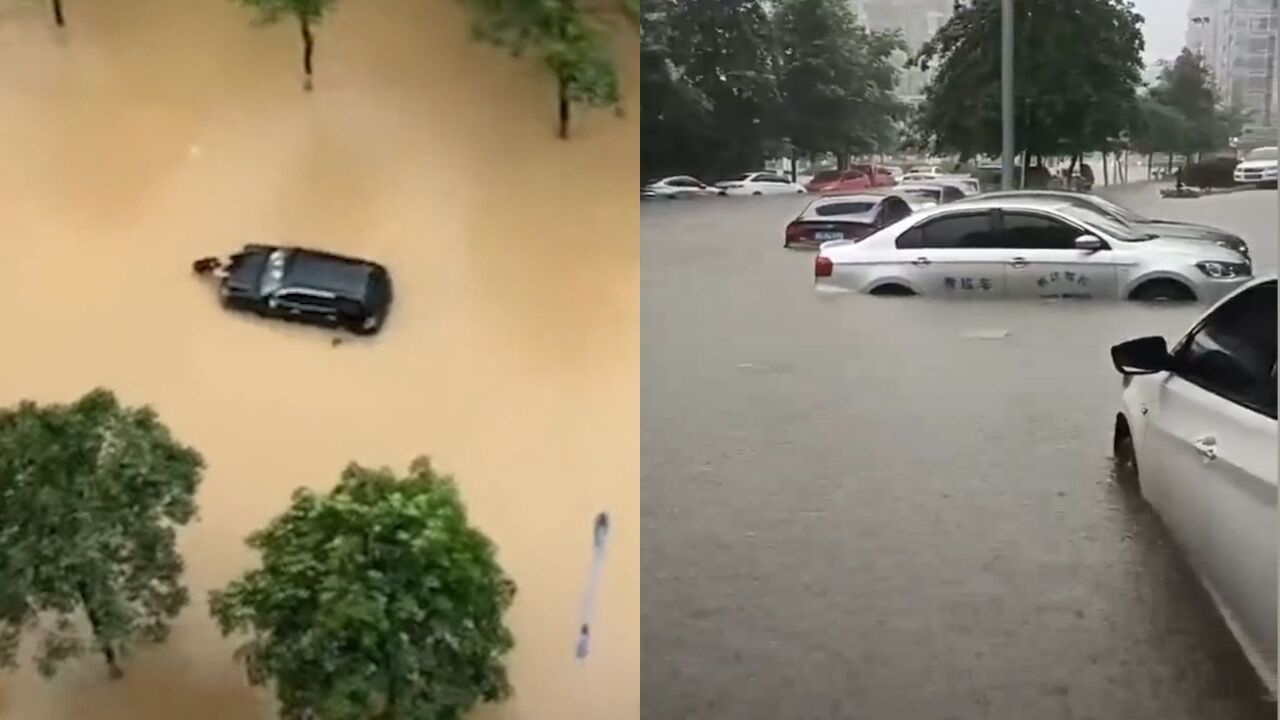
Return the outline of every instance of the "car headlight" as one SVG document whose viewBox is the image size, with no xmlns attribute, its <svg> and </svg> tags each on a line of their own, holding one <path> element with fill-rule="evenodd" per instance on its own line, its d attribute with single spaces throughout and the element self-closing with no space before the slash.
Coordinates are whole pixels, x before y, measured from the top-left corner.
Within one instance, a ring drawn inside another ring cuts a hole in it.
<svg viewBox="0 0 1280 720">
<path fill-rule="evenodd" d="M 1247 258 L 1251 254 L 1247 245 L 1243 240 L 1229 240 L 1225 239 L 1214 242 L 1216 245 L 1239 253 Z"/>
<path fill-rule="evenodd" d="M 1278 168 L 1273 167 L 1263 169 L 1263 175 L 1276 175 Z"/>
<path fill-rule="evenodd" d="M 1209 277 L 1216 279 L 1242 278 L 1251 276 L 1251 266 L 1247 263 L 1235 263 L 1212 261 L 1204 261 L 1196 263 L 1196 267 Z"/>
</svg>

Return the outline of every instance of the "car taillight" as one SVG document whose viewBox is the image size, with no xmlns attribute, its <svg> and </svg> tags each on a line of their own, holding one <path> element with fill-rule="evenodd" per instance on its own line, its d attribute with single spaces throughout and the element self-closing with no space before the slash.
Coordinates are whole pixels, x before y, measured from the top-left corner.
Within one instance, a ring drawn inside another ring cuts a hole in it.
<svg viewBox="0 0 1280 720">
<path fill-rule="evenodd" d="M 787 241 L 791 242 L 805 238 L 805 232 L 803 227 L 795 224 L 790 224 L 786 227 L 785 236 Z"/>
<path fill-rule="evenodd" d="M 820 255 L 815 258 L 815 277 L 830 277 L 833 273 L 834 266 L 832 261 L 827 257 Z"/>
</svg>

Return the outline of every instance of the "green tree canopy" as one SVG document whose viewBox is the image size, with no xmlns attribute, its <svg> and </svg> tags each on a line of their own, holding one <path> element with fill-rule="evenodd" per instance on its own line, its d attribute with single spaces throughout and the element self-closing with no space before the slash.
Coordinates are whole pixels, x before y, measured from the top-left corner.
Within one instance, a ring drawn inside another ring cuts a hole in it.
<svg viewBox="0 0 1280 720">
<path fill-rule="evenodd" d="M 876 151 L 888 142 L 899 106 L 893 93 L 898 73 L 891 60 L 893 52 L 907 50 L 897 35 L 869 31 L 861 26 L 844 0 L 780 0 L 773 19 L 779 56 L 779 87 L 782 103 L 782 133 L 798 151 L 808 154 L 832 152 L 838 156 Z"/>
<path fill-rule="evenodd" d="M 633 24 L 639 15 L 638 0 L 611 0 L 612 4 L 601 7 L 586 7 L 577 0 L 464 0 L 474 13 L 473 31 L 478 38 L 509 50 L 518 56 L 528 52 L 535 54 L 556 79 L 560 138 L 568 138 L 571 105 L 575 103 L 601 107 L 616 106 L 620 100 L 619 80 L 607 30 L 607 19 L 613 14 L 620 14 Z"/>
<path fill-rule="evenodd" d="M 189 595 L 180 582 L 183 564 L 175 546 L 176 528 L 189 522 L 196 512 L 194 497 L 204 463 L 196 451 L 175 441 L 150 408 L 123 408 L 110 391 L 98 389 L 69 405 L 38 405 L 29 401 L 0 412 L 0 665 L 12 665 L 24 630 L 35 630 L 39 636 L 38 669 L 51 676 L 60 662 L 91 649 L 104 653 L 113 675 L 119 675 L 118 657 L 138 641 L 159 642 L 167 636 L 170 621 L 186 603 Z M 76 621 L 87 616 L 92 636 L 84 637 Z"/>
<path fill-rule="evenodd" d="M 738 172 L 758 168 L 762 163 L 767 145 L 778 138 L 779 97 L 777 83 L 777 61 L 770 17 L 762 0 L 681 0 L 670 4 L 666 14 L 669 60 L 680 78 L 707 103 L 711 145 L 705 149 L 707 166 L 699 169 L 704 172 Z"/>
<path fill-rule="evenodd" d="M 648 176 L 698 172 L 714 164 L 714 130 L 711 117 L 712 104 L 706 96 L 688 82 L 673 62 L 671 48 L 672 36 L 668 18 L 673 0 L 648 0 L 643 7 L 640 35 L 641 140 L 640 145 L 642 174 Z"/>
<path fill-rule="evenodd" d="M 1105 147 L 1110 139 L 1122 134 L 1132 119 L 1142 70 L 1142 19 L 1129 0 L 1015 0 L 1015 82 L 1016 148 L 1031 155 L 1072 154 Z M 954 14 L 917 56 L 917 65 L 934 71 L 915 129 L 936 152 L 955 152 L 966 158 L 978 155 L 998 155 L 1001 150 L 1000 82 L 1001 22 L 1000 0 L 970 0 L 958 4 Z"/>
<path fill-rule="evenodd" d="M 348 466 L 336 488 L 324 496 L 304 489 L 296 493 L 290 508 L 247 541 L 261 556 L 261 565 L 210 596 L 211 610 L 224 634 L 249 633 L 238 652 L 254 685 L 273 681 L 284 720 L 457 720 L 478 702 L 502 700 L 511 693 L 503 660 L 514 641 L 502 618 L 513 599 L 514 585 L 497 564 L 493 543 L 469 524 L 453 479 L 436 473 L 425 458 L 419 458 L 403 480 L 390 471 Z"/>
<path fill-rule="evenodd" d="M 1203 56 L 1184 48 L 1174 62 L 1165 64 L 1158 81 L 1151 89 L 1150 93 L 1153 99 L 1178 112 L 1184 120 L 1185 127 L 1180 145 L 1171 147 L 1188 154 L 1210 151 L 1225 146 L 1227 138 L 1227 129 L 1223 114 L 1219 111 L 1216 94 L 1211 72 L 1205 63 Z"/>
<path fill-rule="evenodd" d="M 235 0 L 239 3 L 255 11 L 257 23 L 264 25 L 274 24 L 284 17 L 291 17 L 297 19 L 303 43 L 302 64 L 304 75 L 304 89 L 311 90 L 313 86 L 313 57 L 315 42 L 313 27 L 320 23 L 325 14 L 337 0 Z"/>
</svg>

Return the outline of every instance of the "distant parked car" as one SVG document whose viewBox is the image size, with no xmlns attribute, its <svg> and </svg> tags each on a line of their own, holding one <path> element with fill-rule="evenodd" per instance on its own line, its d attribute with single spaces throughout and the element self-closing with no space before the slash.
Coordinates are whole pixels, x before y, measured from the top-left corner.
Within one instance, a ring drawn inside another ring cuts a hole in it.
<svg viewBox="0 0 1280 720">
<path fill-rule="evenodd" d="M 1257 148 L 1247 153 L 1242 161 L 1233 168 L 1233 180 L 1237 183 L 1257 183 L 1259 187 L 1276 188 L 1280 164 L 1277 147 L 1270 146 Z M 1189 185 L 1196 185 L 1185 178 L 1184 182 Z"/>
<path fill-rule="evenodd" d="M 1275 692 L 1277 637 L 1277 373 L 1277 281 L 1273 276 L 1246 285 L 1208 311 L 1170 351 L 1163 336 L 1141 337 L 1112 347 L 1112 363 L 1123 376 L 1120 406 L 1114 421 L 1113 445 L 1116 481 L 1139 490 L 1166 526 L 1217 604 L 1226 623 L 1271 691 Z"/>
<path fill-rule="evenodd" d="M 914 210 L 904 199 L 894 194 L 862 193 L 856 194 L 824 196 L 811 202 L 785 229 L 784 247 L 797 247 L 816 248 L 824 242 L 835 240 L 858 240 L 911 214 Z"/>
<path fill-rule="evenodd" d="M 815 264 L 816 290 L 898 295 L 909 294 L 948 297 L 993 297 L 1111 299 L 1214 302 L 1252 280 L 1252 268 L 1247 259 L 1234 251 L 1203 242 L 1132 237 L 1127 227 L 1098 212 L 1054 199 L 979 198 L 922 211 L 856 242 L 836 241 L 822 245 Z"/>
<path fill-rule="evenodd" d="M 652 196 L 670 199 L 678 199 L 718 195 L 720 191 L 691 176 L 673 176 L 651 181 L 645 185 L 644 191 L 652 194 Z"/>
<path fill-rule="evenodd" d="M 392 302 L 392 286 L 387 269 L 374 262 L 302 248 L 259 245 L 246 245 L 242 251 L 233 255 L 221 280 L 220 292 L 223 305 L 229 309 L 250 312 L 261 316 L 349 330 L 357 334 L 370 335 L 378 332 L 384 324 Z"/>
<path fill-rule="evenodd" d="M 806 190 L 811 193 L 839 193 L 854 192 L 866 189 L 871 186 L 870 178 L 858 170 L 825 170 L 817 173 L 805 186 Z"/>
<path fill-rule="evenodd" d="M 856 164 L 850 166 L 850 170 L 861 172 L 869 178 L 871 187 L 892 187 L 897 183 L 897 179 L 890 169 L 884 166 L 873 164 Z"/>
<path fill-rule="evenodd" d="M 910 174 L 926 176 L 935 176 L 943 174 L 942 168 L 938 166 L 933 166 L 925 165 L 923 166 L 912 166 L 907 170 L 907 174 Z"/>
<path fill-rule="evenodd" d="M 931 205 L 942 205 L 965 199 L 966 195 L 959 187 L 949 184 L 933 182 L 927 183 L 916 181 L 904 181 L 896 190 L 901 194 L 918 199 L 921 203 Z"/>
<path fill-rule="evenodd" d="M 722 195 L 740 196 L 747 195 L 802 194 L 806 192 L 805 188 L 778 174 L 765 172 L 752 172 L 743 174 L 715 184 Z"/>
</svg>

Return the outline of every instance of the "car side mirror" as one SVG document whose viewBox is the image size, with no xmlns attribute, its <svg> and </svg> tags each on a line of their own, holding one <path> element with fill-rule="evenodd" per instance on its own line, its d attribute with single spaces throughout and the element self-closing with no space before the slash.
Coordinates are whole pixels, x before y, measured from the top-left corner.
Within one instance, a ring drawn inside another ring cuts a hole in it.
<svg viewBox="0 0 1280 720">
<path fill-rule="evenodd" d="M 1103 249 L 1105 245 L 1101 239 L 1091 235 L 1083 235 L 1076 238 L 1074 244 L 1076 249 L 1083 250 L 1091 252 L 1095 252 Z"/>
<path fill-rule="evenodd" d="M 1124 375 L 1145 375 L 1170 370 L 1172 363 L 1165 338 L 1158 336 L 1150 336 L 1130 340 L 1113 346 L 1110 351 L 1113 363 L 1118 372 Z"/>
</svg>

